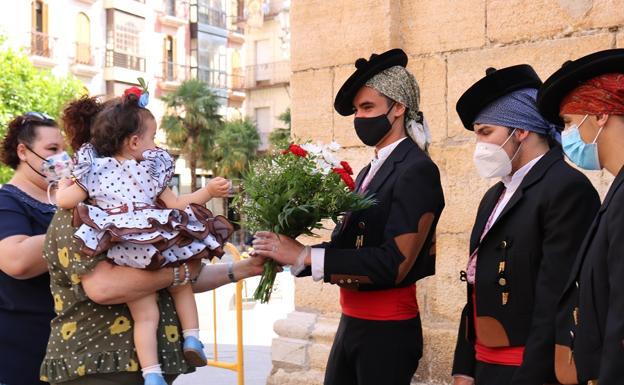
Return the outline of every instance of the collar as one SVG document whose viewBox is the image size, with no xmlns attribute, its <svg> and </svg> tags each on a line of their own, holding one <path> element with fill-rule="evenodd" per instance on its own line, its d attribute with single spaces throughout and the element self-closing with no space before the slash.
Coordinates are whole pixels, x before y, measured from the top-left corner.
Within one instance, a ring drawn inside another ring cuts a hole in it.
<svg viewBox="0 0 624 385">
<path fill-rule="evenodd" d="M 502 180 L 507 190 L 516 190 L 523 180 L 526 175 L 531 169 L 544 155 L 544 153 L 530 161 L 511 175 L 503 177 Z"/>
<path fill-rule="evenodd" d="M 371 163 L 376 163 L 380 161 L 382 162 L 386 160 L 394 150 L 401 142 L 407 138 L 408 137 L 403 137 L 388 145 L 380 149 L 375 151 L 375 159 L 374 157 Z"/>
</svg>

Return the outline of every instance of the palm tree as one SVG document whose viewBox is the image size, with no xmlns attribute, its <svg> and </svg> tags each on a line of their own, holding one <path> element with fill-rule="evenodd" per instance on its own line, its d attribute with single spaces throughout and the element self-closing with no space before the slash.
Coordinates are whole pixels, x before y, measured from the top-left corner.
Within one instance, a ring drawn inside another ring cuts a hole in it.
<svg viewBox="0 0 624 385">
<path fill-rule="evenodd" d="M 269 141 L 274 148 L 282 148 L 287 146 L 291 140 L 291 115 L 290 108 L 287 108 L 283 113 L 278 116 L 278 120 L 282 121 L 288 127 L 284 128 L 277 128 L 270 133 L 269 137 Z"/>
<path fill-rule="evenodd" d="M 191 171 L 191 185 L 192 191 L 197 191 L 196 178 L 196 170 L 199 162 L 206 168 L 211 168 L 213 156 L 212 152 L 215 136 L 222 124 L 221 116 L 217 112 L 220 106 L 216 96 L 206 84 L 196 79 L 190 79 L 181 84 L 176 91 L 163 96 L 162 100 L 166 103 L 167 112 L 162 119 L 161 126 L 166 132 L 168 145 L 179 150 L 186 155 Z"/>
<path fill-rule="evenodd" d="M 255 157 L 260 141 L 260 137 L 254 124 L 248 119 L 237 120 L 225 122 L 224 126 L 217 134 L 215 141 L 214 154 L 216 162 L 215 167 L 216 172 L 221 176 L 229 178 L 236 178 L 240 177 L 251 160 Z"/>
</svg>

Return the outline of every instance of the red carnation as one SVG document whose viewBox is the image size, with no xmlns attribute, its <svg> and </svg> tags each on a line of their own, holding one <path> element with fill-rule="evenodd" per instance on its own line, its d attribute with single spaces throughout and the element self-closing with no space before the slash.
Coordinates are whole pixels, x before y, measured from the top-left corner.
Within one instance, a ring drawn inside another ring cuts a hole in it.
<svg viewBox="0 0 624 385">
<path fill-rule="evenodd" d="M 345 161 L 341 161 L 340 163 L 343 168 L 349 175 L 353 175 L 353 171 L 350 165 Z"/>
<path fill-rule="evenodd" d="M 307 155 L 307 151 L 306 151 L 298 145 L 294 144 L 291 144 L 287 150 L 282 151 L 283 155 L 290 152 L 299 157 L 306 157 Z"/>
<path fill-rule="evenodd" d="M 124 91 L 124 97 L 126 97 L 131 94 L 133 94 L 137 96 L 137 98 L 140 98 L 142 93 L 142 89 L 136 86 L 133 86 L 128 88 Z"/>
<path fill-rule="evenodd" d="M 344 183 L 345 183 L 351 192 L 355 189 L 355 184 L 353 180 L 346 170 L 342 168 L 333 168 L 332 171 L 340 176 Z"/>
</svg>

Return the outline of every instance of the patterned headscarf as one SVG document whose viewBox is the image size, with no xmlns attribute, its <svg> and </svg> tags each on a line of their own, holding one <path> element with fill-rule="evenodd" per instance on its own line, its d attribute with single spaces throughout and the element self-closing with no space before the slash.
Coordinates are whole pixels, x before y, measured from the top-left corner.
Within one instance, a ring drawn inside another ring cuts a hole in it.
<svg viewBox="0 0 624 385">
<path fill-rule="evenodd" d="M 560 134 L 561 128 L 547 121 L 539 112 L 536 105 L 536 97 L 538 90 L 534 88 L 524 88 L 510 93 L 497 99 L 484 108 L 477 116 L 472 124 L 490 124 L 512 128 L 526 130 L 549 136 L 561 144 L 561 139 Z"/>
<path fill-rule="evenodd" d="M 372 88 L 393 100 L 406 106 L 405 125 L 406 131 L 422 150 L 426 151 L 431 141 L 429 129 L 422 114 L 419 109 L 420 95 L 419 87 L 414 76 L 405 68 L 401 66 L 395 66 L 387 69 L 374 76 L 366 82 L 365 86 Z"/>
<path fill-rule="evenodd" d="M 588 114 L 601 114 L 624 115 L 624 74 L 620 73 L 611 73 L 598 76 L 587 81 L 570 92 L 561 102 L 560 109 L 560 114 L 577 114 L 581 115 Z"/>
</svg>

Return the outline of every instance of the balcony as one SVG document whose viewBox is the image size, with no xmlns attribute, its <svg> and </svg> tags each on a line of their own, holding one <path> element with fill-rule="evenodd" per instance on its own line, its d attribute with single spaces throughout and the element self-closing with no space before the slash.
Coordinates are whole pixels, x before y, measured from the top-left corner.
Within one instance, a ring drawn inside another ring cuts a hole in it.
<svg viewBox="0 0 624 385">
<path fill-rule="evenodd" d="M 145 72 L 145 58 L 137 56 L 130 54 L 119 52 L 112 50 L 106 50 L 106 67 L 118 67 L 141 72 Z"/>
<path fill-rule="evenodd" d="M 161 24 L 169 27 L 178 28 L 183 26 L 187 24 L 188 20 L 188 15 L 185 15 L 184 8 L 180 7 L 176 7 L 176 1 L 165 1 L 164 4 L 163 11 L 159 14 L 158 18 Z"/>
<path fill-rule="evenodd" d="M 78 76 L 88 77 L 92 77 L 101 72 L 95 65 L 95 61 L 94 50 L 90 44 L 81 42 L 76 42 L 74 49 L 75 54 L 71 68 L 72 72 Z"/>
<path fill-rule="evenodd" d="M 291 74 L 289 61 L 283 61 L 279 62 L 260 64 L 246 67 L 244 70 L 244 89 L 250 89 L 261 88 L 289 84 Z"/>
<path fill-rule="evenodd" d="M 244 77 L 240 68 L 233 68 L 232 73 L 229 77 L 230 81 L 229 88 L 234 91 L 243 91 L 244 93 L 245 85 L 245 77 Z"/>
<path fill-rule="evenodd" d="M 164 91 L 173 91 L 179 87 L 181 83 L 190 78 L 190 68 L 187 66 L 168 61 L 162 63 L 162 74 L 158 79 L 160 88 Z"/>
<path fill-rule="evenodd" d="M 47 34 L 34 31 L 29 33 L 30 37 L 30 46 L 28 52 L 32 62 L 36 66 L 42 68 L 52 68 L 58 64 L 54 57 L 54 53 L 53 49 L 57 39 L 51 37 Z"/>
<path fill-rule="evenodd" d="M 219 9 L 205 8 L 199 8 L 198 15 L 198 19 L 199 23 L 204 24 L 223 29 L 226 29 L 226 12 Z"/>
<path fill-rule="evenodd" d="M 129 83 L 135 83 L 137 78 L 138 77 L 145 77 L 145 58 L 131 54 L 115 51 L 110 49 L 106 51 L 105 62 L 104 79 Z"/>
</svg>

